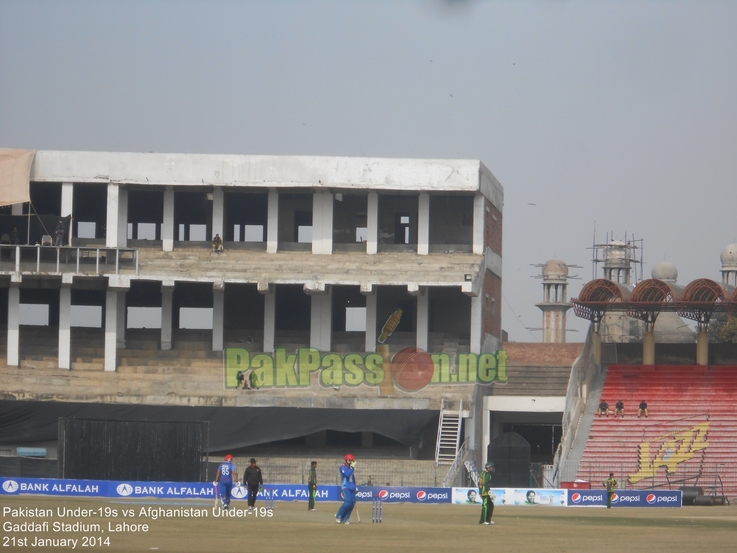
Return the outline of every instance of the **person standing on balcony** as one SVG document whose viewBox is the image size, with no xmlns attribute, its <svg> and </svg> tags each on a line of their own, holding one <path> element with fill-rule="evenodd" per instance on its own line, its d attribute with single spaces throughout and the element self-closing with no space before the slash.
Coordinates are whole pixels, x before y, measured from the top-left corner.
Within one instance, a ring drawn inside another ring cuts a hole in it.
<svg viewBox="0 0 737 553">
<path fill-rule="evenodd" d="M 617 486 L 617 482 L 614 477 L 614 473 L 612 471 L 609 475 L 609 477 L 601 484 L 606 488 L 607 492 L 607 508 L 611 508 L 612 504 L 612 499 L 615 492 Z"/>
<path fill-rule="evenodd" d="M 63 245 L 65 230 L 64 222 L 60 219 L 57 225 L 55 232 L 55 239 L 54 246 L 61 246 Z"/>
</svg>

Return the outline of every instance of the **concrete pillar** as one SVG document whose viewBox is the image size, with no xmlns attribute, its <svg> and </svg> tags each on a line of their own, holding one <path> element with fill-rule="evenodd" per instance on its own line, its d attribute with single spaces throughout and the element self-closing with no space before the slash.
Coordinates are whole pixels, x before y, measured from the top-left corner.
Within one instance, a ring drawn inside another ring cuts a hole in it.
<svg viewBox="0 0 737 553">
<path fill-rule="evenodd" d="M 372 291 L 366 294 L 366 320 L 365 343 L 365 352 L 373 352 L 375 349 L 377 341 L 377 297 L 375 287 Z"/>
<path fill-rule="evenodd" d="M 332 314 L 332 289 L 328 286 L 325 293 L 315 293 L 311 294 L 311 311 L 310 346 L 324 352 L 331 352 Z"/>
<path fill-rule="evenodd" d="M 601 362 L 601 336 L 599 328 L 595 328 L 592 333 L 592 344 L 591 349 L 595 364 L 600 366 Z"/>
<path fill-rule="evenodd" d="M 18 366 L 19 362 L 19 341 L 20 319 L 20 278 L 15 275 L 11 277 L 8 293 L 8 305 L 7 346 L 7 350 L 6 357 L 8 366 Z"/>
<path fill-rule="evenodd" d="M 214 283 L 213 288 L 213 319 L 212 342 L 212 351 L 222 351 L 224 342 L 224 285 L 222 281 Z"/>
<path fill-rule="evenodd" d="M 655 365 L 655 338 L 653 325 L 649 324 L 646 324 L 646 328 L 643 337 L 643 342 L 642 365 Z"/>
<path fill-rule="evenodd" d="M 377 254 L 378 250 L 378 193 L 374 192 L 369 192 L 367 202 L 367 254 Z"/>
<path fill-rule="evenodd" d="M 418 255 L 428 255 L 429 251 L 430 210 L 430 197 L 428 193 L 419 193 L 418 212 Z"/>
<path fill-rule="evenodd" d="M 221 187 L 216 187 L 213 192 L 213 202 L 212 207 L 213 211 L 212 216 L 212 239 L 218 233 L 224 241 L 224 192 Z"/>
<path fill-rule="evenodd" d="M 60 289 L 59 306 L 59 321 L 58 344 L 58 365 L 59 369 L 71 369 L 71 283 L 67 284 L 63 283 Z"/>
<path fill-rule="evenodd" d="M 274 287 L 270 286 L 264 297 L 264 325 L 263 352 L 274 352 L 275 342 L 275 325 L 276 299 L 275 295 L 276 291 Z"/>
<path fill-rule="evenodd" d="M 107 188 L 107 205 L 106 228 L 106 247 L 111 248 L 118 247 L 120 215 L 119 217 L 120 201 L 120 192 L 121 188 L 118 184 L 110 183 Z"/>
<path fill-rule="evenodd" d="M 23 203 L 18 203 L 20 204 L 12 204 L 11 209 L 11 215 L 15 216 L 19 216 L 23 215 Z"/>
<path fill-rule="evenodd" d="M 482 194 L 478 194 L 474 197 L 473 212 L 473 253 L 479 255 L 483 255 L 485 248 L 485 234 L 486 218 L 487 214 L 486 209 L 486 199 Z"/>
<path fill-rule="evenodd" d="M 490 443 L 492 438 L 491 433 L 491 411 L 488 411 L 484 403 L 482 410 L 482 437 L 481 441 L 478 445 L 481 451 L 481 468 L 485 465 L 488 460 L 487 455 L 487 447 Z"/>
<path fill-rule="evenodd" d="M 162 231 L 162 251 L 173 252 L 175 224 L 175 195 L 173 187 L 167 186 L 164 192 L 163 220 Z"/>
<path fill-rule="evenodd" d="M 17 367 L 19 364 L 19 327 L 20 293 L 19 282 L 13 282 L 11 280 L 8 299 L 8 317 L 7 340 L 7 365 Z"/>
<path fill-rule="evenodd" d="M 60 213 L 61 217 L 73 216 L 73 183 L 67 182 L 62 183 L 61 198 L 61 211 Z M 74 220 L 71 218 L 69 225 L 67 236 L 67 245 L 71 245 L 72 243 L 73 228 Z"/>
<path fill-rule="evenodd" d="M 429 323 L 429 295 L 427 287 L 420 287 L 417 297 L 417 312 L 416 335 L 416 348 L 428 351 L 428 347 L 429 339 L 428 335 Z"/>
<path fill-rule="evenodd" d="M 708 333 L 706 325 L 704 328 L 700 328 L 697 335 L 696 348 L 696 364 L 699 365 L 704 366 L 708 365 Z"/>
<path fill-rule="evenodd" d="M 120 291 L 117 295 L 117 310 L 116 333 L 116 348 L 125 349 L 126 345 L 125 337 L 126 335 L 126 291 Z"/>
<path fill-rule="evenodd" d="M 105 346 L 104 371 L 116 371 L 117 367 L 117 339 L 118 309 L 118 291 L 115 289 L 108 289 L 106 293 L 105 326 L 105 338 L 104 342 Z"/>
<path fill-rule="evenodd" d="M 279 199 L 277 191 L 270 190 L 268 194 L 268 200 L 267 233 L 267 253 L 276 253 L 278 248 L 278 229 Z"/>
<path fill-rule="evenodd" d="M 470 352 L 476 354 L 480 354 L 484 338 L 483 333 L 483 297 L 481 295 L 471 297 L 471 313 L 470 336 Z"/>
<path fill-rule="evenodd" d="M 172 350 L 172 328 L 173 302 L 174 282 L 170 283 L 162 283 L 161 294 L 162 294 L 161 305 L 161 350 Z"/>
<path fill-rule="evenodd" d="M 128 209 L 128 190 L 122 187 L 119 192 L 118 230 L 118 234 L 117 247 L 122 248 L 127 247 L 127 231 Z"/>
<path fill-rule="evenodd" d="M 312 253 L 317 254 L 328 255 L 332 254 L 333 240 L 333 211 L 334 203 L 333 194 L 321 191 L 313 194 L 312 238 Z"/>
</svg>

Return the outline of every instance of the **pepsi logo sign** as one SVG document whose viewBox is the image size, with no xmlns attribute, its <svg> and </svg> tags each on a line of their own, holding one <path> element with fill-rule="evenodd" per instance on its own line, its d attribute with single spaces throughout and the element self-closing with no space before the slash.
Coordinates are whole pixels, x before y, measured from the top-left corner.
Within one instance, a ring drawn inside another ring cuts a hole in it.
<svg viewBox="0 0 737 553">
<path fill-rule="evenodd" d="M 581 499 L 581 494 L 576 492 L 571 495 L 571 501 L 574 503 L 580 503 Z"/>
<path fill-rule="evenodd" d="M 616 493 L 615 492 L 612 496 L 612 503 L 615 503 L 619 501 L 619 495 Z"/>
<path fill-rule="evenodd" d="M 646 496 L 646 500 L 648 504 L 654 504 L 656 501 L 656 495 L 651 493 Z"/>
<path fill-rule="evenodd" d="M 427 493 L 423 490 L 419 490 L 416 495 L 417 500 L 421 501 L 425 501 L 427 498 Z"/>
<path fill-rule="evenodd" d="M 387 499 L 389 496 L 389 492 L 386 490 L 382 490 L 378 493 L 378 497 L 382 499 L 383 500 Z"/>
</svg>

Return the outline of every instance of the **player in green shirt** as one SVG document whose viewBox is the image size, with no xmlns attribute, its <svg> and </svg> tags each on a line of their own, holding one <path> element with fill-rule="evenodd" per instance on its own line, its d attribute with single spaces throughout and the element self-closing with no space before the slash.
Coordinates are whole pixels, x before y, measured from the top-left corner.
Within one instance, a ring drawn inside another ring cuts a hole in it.
<svg viewBox="0 0 737 553">
<path fill-rule="evenodd" d="M 315 498 L 316 494 L 317 482 L 316 470 L 317 462 L 312 460 L 311 467 L 309 472 L 308 485 L 308 491 L 309 495 L 308 510 L 313 512 L 316 511 L 315 506 Z"/>
<path fill-rule="evenodd" d="M 492 478 L 495 468 L 493 462 L 490 461 L 485 464 L 485 471 L 480 474 L 478 484 L 480 495 L 482 499 L 482 505 L 481 516 L 479 524 L 489 525 L 494 523 L 491 519 L 494 507 L 492 492 L 491 493 Z"/>
<path fill-rule="evenodd" d="M 611 508 L 613 495 L 617 486 L 617 482 L 614 477 L 614 473 L 610 473 L 609 478 L 605 480 L 602 484 L 607 490 L 607 508 Z"/>
</svg>

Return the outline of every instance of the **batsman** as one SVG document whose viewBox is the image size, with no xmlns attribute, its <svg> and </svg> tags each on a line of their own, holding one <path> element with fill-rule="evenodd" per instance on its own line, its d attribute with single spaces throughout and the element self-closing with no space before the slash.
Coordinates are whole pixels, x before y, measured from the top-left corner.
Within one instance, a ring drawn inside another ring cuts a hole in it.
<svg viewBox="0 0 737 553">
<path fill-rule="evenodd" d="M 485 464 L 485 471 L 480 474 L 478 483 L 479 491 L 482 501 L 482 509 L 479 524 L 491 525 L 495 524 L 491 520 L 494 508 L 493 497 L 491 490 L 492 480 L 493 474 L 495 470 L 494 463 L 490 461 Z"/>
</svg>

